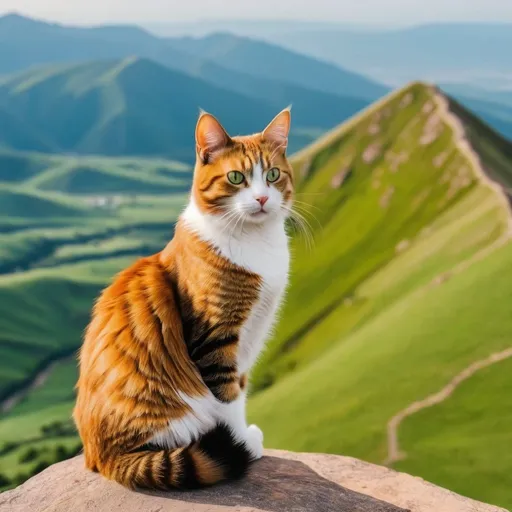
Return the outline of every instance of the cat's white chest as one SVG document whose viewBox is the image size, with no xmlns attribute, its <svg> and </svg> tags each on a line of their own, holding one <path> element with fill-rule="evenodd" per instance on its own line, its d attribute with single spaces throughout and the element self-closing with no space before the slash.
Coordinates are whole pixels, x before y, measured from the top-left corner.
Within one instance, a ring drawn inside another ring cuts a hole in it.
<svg viewBox="0 0 512 512">
<path fill-rule="evenodd" d="M 277 314 L 286 288 L 289 262 L 288 248 L 281 253 L 275 252 L 271 264 L 275 272 L 263 272 L 259 274 L 262 279 L 262 283 L 258 300 L 253 306 L 247 319 L 242 326 L 240 333 L 238 363 L 239 371 L 244 374 L 253 366 L 262 350 L 276 320 Z"/>
<path fill-rule="evenodd" d="M 261 285 L 258 299 L 252 307 L 246 320 L 242 326 L 240 332 L 238 362 L 239 371 L 244 374 L 253 366 L 262 350 L 275 322 L 278 310 L 282 301 L 288 278 L 290 256 L 284 226 L 276 225 L 257 233 L 243 234 L 235 239 L 231 239 L 228 245 L 220 247 L 222 253 L 234 263 L 258 275 L 261 280 Z"/>
</svg>

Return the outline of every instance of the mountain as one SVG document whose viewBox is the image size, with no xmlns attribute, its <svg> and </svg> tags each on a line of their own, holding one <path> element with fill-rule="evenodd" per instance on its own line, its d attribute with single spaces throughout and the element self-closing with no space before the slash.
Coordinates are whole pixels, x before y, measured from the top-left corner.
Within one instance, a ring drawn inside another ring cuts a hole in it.
<svg viewBox="0 0 512 512">
<path fill-rule="evenodd" d="M 352 70 L 387 84 L 401 84 L 408 80 L 421 79 L 438 82 L 455 81 L 480 83 L 481 87 L 510 83 L 507 71 L 510 67 L 510 56 L 507 50 L 511 42 L 511 23 L 438 23 L 398 28 L 384 28 L 335 22 L 313 22 L 289 20 L 213 20 L 208 23 L 154 23 L 145 25 L 148 30 L 161 36 L 173 37 L 188 35 L 203 37 L 222 32 L 263 40 Z"/>
<path fill-rule="evenodd" d="M 469 99 L 478 99 L 512 107 L 512 90 L 500 89 L 487 89 L 480 87 L 463 83 L 440 83 L 440 87 L 449 94 L 453 96 L 462 97 Z"/>
<path fill-rule="evenodd" d="M 59 149 L 51 141 L 45 140 L 45 136 L 39 133 L 23 120 L 19 118 L 8 110 L 10 106 L 6 105 L 0 108 L 0 147 L 7 148 L 15 148 L 20 150 L 45 151 L 55 151 Z"/>
<path fill-rule="evenodd" d="M 223 36 L 201 40 L 165 39 L 157 38 L 137 27 L 119 26 L 88 28 L 67 27 L 33 20 L 16 15 L 0 17 L 0 48 L 6 48 L 0 59 L 0 106 L 0 145 L 19 150 L 139 155 L 169 155 L 178 159 L 192 159 L 193 147 L 190 128 L 199 107 L 219 112 L 235 132 L 257 131 L 285 105 L 294 104 L 294 131 L 291 138 L 291 150 L 298 150 L 321 133 L 354 114 L 386 91 L 385 87 L 331 65 L 265 43 Z M 256 64 L 258 70 L 242 65 L 249 60 Z M 150 91 L 156 84 L 158 91 L 154 98 Z M 209 55 L 203 45 L 216 50 Z M 163 108 L 155 107 L 155 101 L 162 101 Z M 233 51 L 221 53 L 229 46 Z M 256 124 L 265 117 L 264 124 Z"/>
<path fill-rule="evenodd" d="M 502 134 L 510 140 L 512 140 L 512 91 L 500 90 L 488 90 L 468 85 L 460 84 L 447 84 L 441 86 L 443 90 L 452 95 L 483 119 L 496 130 Z"/>
<path fill-rule="evenodd" d="M 121 59 L 135 55 L 153 60 L 171 68 L 208 81 L 212 74 L 217 83 L 223 74 L 223 87 L 240 92 L 240 87 L 248 87 L 255 93 L 259 88 L 272 87 L 281 81 L 298 87 L 315 89 L 337 95 L 372 100 L 376 99 L 387 91 L 385 87 L 358 75 L 329 64 L 262 42 L 241 38 L 231 38 L 225 35 L 190 41 L 179 38 L 173 39 L 156 37 L 136 26 L 105 26 L 90 28 L 69 27 L 37 21 L 17 15 L 9 15 L 0 18 L 0 48 L 5 48 L 0 59 L 0 73 L 10 73 L 39 65 L 98 60 Z M 236 52 L 231 52 L 233 63 L 227 67 L 219 64 L 226 61 L 218 52 L 210 59 L 207 52 L 202 54 L 196 50 L 214 43 L 216 50 L 236 45 Z M 244 57 L 249 60 L 257 59 L 259 71 L 243 66 Z M 249 80 L 258 77 L 258 87 L 251 87 Z M 325 84 L 326 80 L 332 81 L 332 86 Z M 256 94 L 266 95 L 264 90 Z"/>
<path fill-rule="evenodd" d="M 491 101 L 468 98 L 461 96 L 456 96 L 459 101 L 469 108 L 497 131 L 502 134 L 510 140 L 512 140 L 512 105 L 502 104 Z"/>
<path fill-rule="evenodd" d="M 304 88 L 325 92 L 335 95 L 342 95 L 373 100 L 388 92 L 385 87 L 361 76 L 336 67 L 321 60 L 317 61 L 293 51 L 287 50 L 281 47 L 260 41 L 224 33 L 198 38 L 187 37 L 168 40 L 172 47 L 181 51 L 193 54 L 228 69 L 265 79 L 302 86 Z"/>
<path fill-rule="evenodd" d="M 328 63 L 319 61 L 264 42 L 221 34 L 201 39 L 159 38 L 140 28 L 133 26 L 103 26 L 91 28 L 69 27 L 35 20 L 17 15 L 8 15 L 0 18 L 0 49 L 4 48 L 0 62 L 0 73 L 9 73 L 22 70 L 36 65 L 98 60 L 119 59 L 135 55 L 153 60 L 172 68 L 208 80 L 208 74 L 213 70 L 216 74 L 222 71 L 227 75 L 225 81 L 229 83 L 230 70 L 242 72 L 251 77 L 266 78 L 274 82 L 283 82 L 344 96 L 374 100 L 387 91 L 384 86 Z M 245 60 L 252 61 L 259 69 L 244 64 Z"/>
<path fill-rule="evenodd" d="M 275 108 L 260 102 L 216 87 L 206 82 L 172 70 L 146 59 L 129 58 L 121 61 L 104 61 L 66 66 L 45 67 L 0 79 L 0 105 L 4 105 L 36 133 L 42 133 L 58 151 L 88 154 L 121 155 L 164 155 L 189 161 L 194 155 L 194 129 L 199 106 L 218 115 L 232 131 L 255 131 L 264 127 L 275 114 Z M 30 141 L 20 136 L 14 149 L 45 150 L 39 145 L 29 148 Z M 9 132 L 10 124 L 2 129 Z"/>
<path fill-rule="evenodd" d="M 512 283 L 511 211 L 504 190 L 512 188 L 512 145 L 476 116 L 432 86 L 416 83 L 390 94 L 292 157 L 297 181 L 296 210 L 304 218 L 290 225 L 294 255 L 290 289 L 278 328 L 251 379 L 250 419 L 264 428 L 267 447 L 344 453 L 413 473 L 461 493 L 509 508 L 512 504 L 506 477 L 512 469 L 505 447 L 511 443 L 510 346 Z M 0 163 L 1 187 L 81 207 L 84 213 L 74 218 L 0 216 L 0 261 L 10 263 L 0 274 L 0 302 L 9 314 L 0 315 L 0 390 L 8 409 L 0 421 L 0 474 L 13 486 L 54 461 L 77 451 L 77 437 L 69 422 L 77 364 L 69 355 L 78 347 L 93 295 L 134 257 L 157 250 L 172 236 L 172 222 L 184 205 L 189 168 L 164 161 L 18 154 L 6 153 Z M 313 244 L 298 228 L 308 222 L 314 236 Z M 144 193 L 132 193 L 136 175 L 144 184 Z M 169 194 L 157 194 L 153 184 L 166 182 Z"/>
<path fill-rule="evenodd" d="M 294 130 L 291 135 L 290 148 L 295 151 L 312 140 L 316 134 L 332 127 L 339 119 L 349 117 L 366 105 L 367 101 L 356 98 L 346 98 L 290 85 L 268 82 L 268 87 L 258 88 L 258 94 L 241 94 L 221 87 L 226 76 L 223 72 L 218 86 L 195 77 L 175 71 L 149 60 L 132 57 L 118 61 L 98 61 L 80 64 L 47 66 L 0 77 L 0 117 L 4 114 L 0 132 L 0 143 L 6 148 L 47 152 L 71 152 L 83 154 L 124 155 L 164 155 L 190 162 L 194 157 L 194 130 L 199 107 L 216 114 L 231 133 L 247 133 L 260 131 L 290 99 L 295 100 L 294 117 Z M 259 87 L 258 79 L 250 80 L 252 87 Z"/>
<path fill-rule="evenodd" d="M 509 332 L 512 326 L 508 305 L 512 297 L 512 226 L 510 206 L 503 190 L 512 187 L 512 145 L 456 102 L 433 88 L 418 83 L 392 94 L 293 157 L 297 179 L 297 210 L 312 227 L 314 242 L 298 235 L 294 242 L 290 290 L 275 335 L 253 375 L 250 420 L 262 426 L 267 446 L 300 451 L 339 453 L 390 465 L 477 499 L 507 506 L 512 505 L 506 480 L 498 475 L 510 474 L 510 459 L 500 447 L 511 442 L 510 413 L 503 411 L 503 403 L 509 403 L 510 386 L 503 384 L 512 368 Z M 422 400 L 433 406 L 411 407 Z"/>
</svg>

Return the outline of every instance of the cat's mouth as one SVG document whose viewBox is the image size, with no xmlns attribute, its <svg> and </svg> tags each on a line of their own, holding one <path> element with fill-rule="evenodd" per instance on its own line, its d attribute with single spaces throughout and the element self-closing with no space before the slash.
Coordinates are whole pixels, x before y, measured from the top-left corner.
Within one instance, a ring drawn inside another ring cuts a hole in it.
<svg viewBox="0 0 512 512">
<path fill-rule="evenodd" d="M 268 212 L 262 208 L 261 210 L 251 213 L 251 217 L 256 218 L 262 217 L 268 214 Z"/>
</svg>

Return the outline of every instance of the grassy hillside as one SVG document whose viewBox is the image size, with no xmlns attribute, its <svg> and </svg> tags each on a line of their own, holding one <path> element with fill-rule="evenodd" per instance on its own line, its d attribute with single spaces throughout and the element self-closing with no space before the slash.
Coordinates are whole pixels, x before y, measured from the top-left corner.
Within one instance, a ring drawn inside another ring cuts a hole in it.
<svg viewBox="0 0 512 512">
<path fill-rule="evenodd" d="M 511 325 L 508 307 L 512 294 L 509 234 L 510 214 L 505 198 L 480 179 L 479 171 L 457 134 L 434 89 L 417 84 L 395 94 L 294 157 L 295 168 L 299 175 L 298 200 L 306 203 L 316 240 L 312 249 L 299 239 L 294 242 L 294 266 L 289 294 L 277 332 L 254 374 L 250 410 L 251 420 L 263 426 L 268 447 L 347 454 L 382 464 L 388 457 L 387 427 L 391 418 L 413 402 L 434 393 L 472 362 L 509 347 Z M 488 403 L 489 413 L 465 444 L 473 450 L 473 486 L 463 483 L 467 457 L 457 457 L 457 428 L 464 428 L 464 404 L 460 402 L 459 422 L 454 421 L 452 434 L 444 435 L 440 422 L 436 429 L 437 457 L 446 464 L 438 466 L 419 440 L 427 429 L 415 415 L 404 422 L 404 449 L 414 455 L 395 464 L 401 469 L 424 476 L 441 485 L 460 490 L 473 497 L 510 507 L 508 478 L 492 478 L 485 470 L 497 453 L 488 449 L 495 431 L 498 414 L 492 404 L 505 404 L 509 397 L 506 387 L 496 394 L 496 385 L 491 398 L 482 390 L 479 399 Z M 506 183 L 510 166 L 510 145 L 452 102 L 449 106 L 468 123 L 468 137 L 478 136 L 480 159 L 489 171 Z M 510 475 L 510 459 L 504 454 L 496 464 L 496 474 Z M 501 430 L 504 444 L 511 444 L 510 432 Z M 450 399 L 457 405 L 457 394 Z"/>
<path fill-rule="evenodd" d="M 87 263 L 100 265 L 106 261 L 153 252 L 163 246 L 172 234 L 172 225 L 188 191 L 191 179 L 190 169 L 182 164 L 156 160 L 144 160 L 50 157 L 32 154 L 0 153 L 0 160 L 0 219 L 7 221 L 0 230 L 0 297 L 3 312 L 13 310 L 12 314 L 0 316 L 2 339 L 0 349 L 1 359 L 9 363 L 0 367 L 0 399 L 33 374 L 46 361 L 76 348 L 87 319 L 92 301 L 105 277 L 97 278 L 84 272 L 73 272 L 73 263 L 79 268 Z"/>
<path fill-rule="evenodd" d="M 452 396 L 438 406 L 420 412 L 404 422 L 402 433 L 402 448 L 407 455 L 407 459 L 396 463 L 398 469 L 418 474 L 431 481 L 436 482 L 464 495 L 473 495 L 484 501 L 498 503 L 510 508 L 510 468 L 512 464 L 510 452 L 502 448 L 510 444 L 510 430 L 512 407 L 511 397 L 512 393 L 511 384 L 512 360 L 508 359 L 479 372 L 457 389 Z M 488 434 L 492 428 L 492 437 Z M 510 258 L 510 250 L 506 256 Z M 443 425 L 442 430 L 437 427 Z"/>
</svg>

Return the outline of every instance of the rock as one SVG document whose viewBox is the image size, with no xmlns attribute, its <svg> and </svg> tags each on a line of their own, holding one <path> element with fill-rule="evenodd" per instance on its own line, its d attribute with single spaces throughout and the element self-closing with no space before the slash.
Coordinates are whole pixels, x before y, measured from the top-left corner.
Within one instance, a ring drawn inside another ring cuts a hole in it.
<svg viewBox="0 0 512 512">
<path fill-rule="evenodd" d="M 82 456 L 55 465 L 34 477 L 18 488 L 0 495 L 0 512 L 222 512 L 404 512 L 501 512 L 499 508 L 486 505 L 461 497 L 416 478 L 351 458 L 327 455 L 267 451 L 267 456 L 253 465 L 248 476 L 240 481 L 192 492 L 133 492 L 84 469 Z"/>
<path fill-rule="evenodd" d="M 331 188 L 336 189 L 340 188 L 352 175 L 352 169 L 349 167 L 344 167 L 332 177 L 331 182 Z"/>
<path fill-rule="evenodd" d="M 369 164 L 373 163 L 381 154 L 382 150 L 382 146 L 378 141 L 369 145 L 364 151 L 362 155 L 362 160 L 363 158 L 364 163 Z"/>
</svg>

